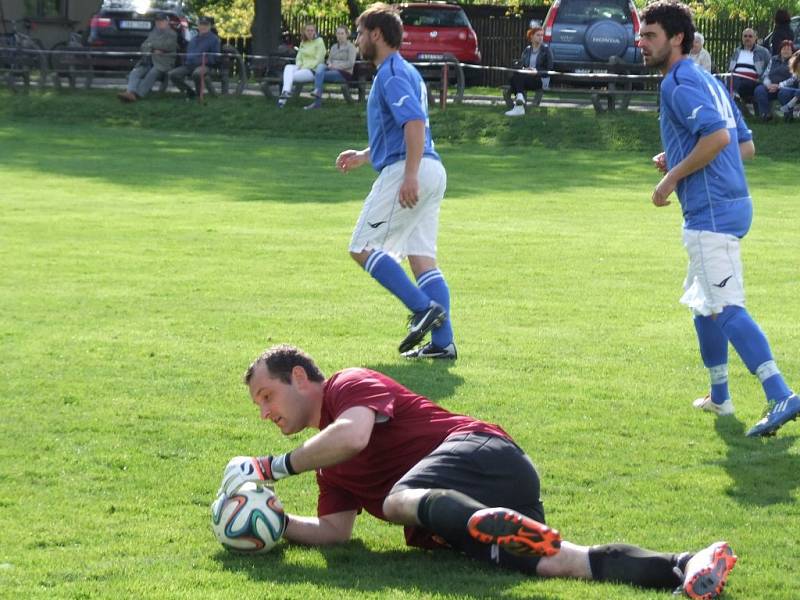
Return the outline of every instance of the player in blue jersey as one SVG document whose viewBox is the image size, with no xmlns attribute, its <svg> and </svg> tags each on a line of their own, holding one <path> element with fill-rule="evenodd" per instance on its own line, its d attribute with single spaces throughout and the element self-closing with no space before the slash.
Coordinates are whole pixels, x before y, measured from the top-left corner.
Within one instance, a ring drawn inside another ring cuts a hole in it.
<svg viewBox="0 0 800 600">
<path fill-rule="evenodd" d="M 395 9 L 380 2 L 369 7 L 357 20 L 357 44 L 363 58 L 374 63 L 377 69 L 368 99 L 367 116 L 369 147 L 362 150 L 346 150 L 337 156 L 336 165 L 343 174 L 370 161 L 379 174 L 366 200 L 354 230 L 349 248 L 351 256 L 374 278 L 402 301 L 411 312 L 408 334 L 398 348 L 406 358 L 432 358 L 455 359 L 457 355 L 449 316 L 450 300 L 449 288 L 436 262 L 436 245 L 439 211 L 446 185 L 446 174 L 432 141 L 428 118 L 426 85 L 417 70 L 398 54 L 403 34 L 402 23 Z M 416 285 L 408 276 L 400 263 L 406 256 L 416 279 Z M 431 334 L 431 343 L 420 345 L 429 330 Z"/>
<path fill-rule="evenodd" d="M 653 192 L 652 201 L 657 207 L 670 205 L 668 198 L 674 190 L 679 198 L 684 218 L 683 240 L 689 256 L 689 266 L 681 302 L 692 310 L 702 359 L 710 375 L 710 394 L 693 402 L 695 407 L 719 415 L 732 415 L 734 410 L 728 389 L 728 341 L 732 344 L 749 370 L 760 379 L 768 402 L 764 417 L 747 432 L 748 436 L 770 436 L 800 413 L 800 398 L 790 390 L 778 369 L 766 337 L 745 308 L 740 242 L 749 230 L 752 219 L 752 203 L 745 178 L 742 159 L 752 157 L 755 152 L 751 134 L 724 87 L 712 76 L 700 69 L 688 58 L 695 30 L 690 9 L 682 4 L 663 0 L 649 5 L 643 10 L 640 45 L 646 66 L 660 70 L 664 77 L 661 87 L 661 136 L 665 151 L 654 158 L 657 168 L 665 174 Z"/>
</svg>

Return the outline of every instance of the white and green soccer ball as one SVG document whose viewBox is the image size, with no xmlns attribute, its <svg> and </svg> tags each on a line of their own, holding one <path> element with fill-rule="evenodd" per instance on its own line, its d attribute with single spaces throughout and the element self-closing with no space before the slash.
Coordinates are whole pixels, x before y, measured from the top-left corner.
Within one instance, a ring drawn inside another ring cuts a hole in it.
<svg viewBox="0 0 800 600">
<path fill-rule="evenodd" d="M 279 500 L 271 488 L 248 481 L 229 497 L 221 493 L 211 506 L 212 529 L 219 542 L 228 550 L 240 553 L 263 553 L 273 549 L 285 531 L 287 520 L 284 510 Z"/>
</svg>

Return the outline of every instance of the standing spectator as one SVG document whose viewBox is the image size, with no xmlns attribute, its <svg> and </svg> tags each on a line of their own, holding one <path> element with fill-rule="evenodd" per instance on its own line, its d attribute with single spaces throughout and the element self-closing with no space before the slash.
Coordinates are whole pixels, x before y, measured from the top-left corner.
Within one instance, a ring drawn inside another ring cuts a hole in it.
<svg viewBox="0 0 800 600">
<path fill-rule="evenodd" d="M 754 90 L 763 76 L 770 59 L 769 51 L 765 48 L 756 44 L 756 32 L 751 28 L 746 28 L 742 35 L 742 45 L 735 50 L 730 60 L 729 69 L 732 75 L 732 91 L 735 99 L 741 106 L 744 112 L 746 112 L 745 104 L 753 99 Z"/>
<path fill-rule="evenodd" d="M 179 90 L 183 91 L 188 98 L 192 98 L 197 94 L 185 82 L 186 75 L 191 74 L 198 94 L 201 88 L 201 79 L 204 79 L 205 89 L 212 94 L 216 94 L 208 73 L 208 68 L 215 65 L 219 62 L 220 40 L 216 33 L 212 31 L 213 21 L 212 17 L 202 16 L 198 20 L 198 34 L 189 43 L 183 65 L 176 67 L 169 72 L 169 77 Z"/>
<path fill-rule="evenodd" d="M 288 64 L 284 67 L 282 92 L 278 101 L 278 107 L 283 108 L 291 94 L 294 83 L 308 83 L 314 81 L 316 68 L 325 61 L 326 49 L 323 39 L 317 36 L 316 26 L 312 23 L 308 23 L 304 26 L 303 39 L 300 44 L 295 60 L 295 64 Z"/>
<path fill-rule="evenodd" d="M 693 45 L 689 57 L 701 68 L 710 73 L 712 72 L 712 62 L 710 54 L 704 47 L 704 36 L 699 32 L 695 32 Z"/>
<path fill-rule="evenodd" d="M 348 40 L 348 29 L 343 26 L 339 26 L 336 31 L 337 43 L 330 48 L 327 62 L 317 66 L 315 73 L 315 80 L 314 101 L 305 109 L 316 109 L 321 107 L 323 86 L 325 82 L 342 83 L 352 80 L 354 67 L 357 55 L 357 50 L 354 44 Z"/>
<path fill-rule="evenodd" d="M 789 40 L 783 40 L 779 53 L 771 58 L 762 83 L 757 86 L 754 92 L 757 111 L 761 119 L 766 122 L 772 119 L 770 108 L 771 102 L 779 97 L 780 85 L 784 83 L 784 88 L 792 79 L 792 74 L 789 67 L 789 61 L 795 50 L 793 42 Z M 782 105 L 790 100 L 792 93 L 788 90 L 782 90 L 788 93 L 788 97 L 784 94 L 785 102 L 781 102 Z"/>
<path fill-rule="evenodd" d="M 791 121 L 794 117 L 795 108 L 800 100 L 800 51 L 793 54 L 788 63 L 791 77 L 779 84 L 778 99 L 781 104 L 780 111 L 783 115 L 786 122 Z"/>
<path fill-rule="evenodd" d="M 118 98 L 124 102 L 134 102 L 146 96 L 159 76 L 166 74 L 174 65 L 177 48 L 177 33 L 170 25 L 168 16 L 164 13 L 156 13 L 155 18 L 155 26 L 141 46 L 141 52 L 150 54 L 143 57 L 130 73 L 128 77 L 127 90 L 118 94 Z"/>
<path fill-rule="evenodd" d="M 515 100 L 515 106 L 504 114 L 511 117 L 523 116 L 525 112 L 525 94 L 527 90 L 535 91 L 548 88 L 550 79 L 546 72 L 552 70 L 554 62 L 553 54 L 549 46 L 543 43 L 543 29 L 539 26 L 534 26 L 527 31 L 527 38 L 530 43 L 523 51 L 516 67 L 527 72 L 515 72 L 512 76 L 510 82 L 510 91 Z M 539 72 L 545 72 L 541 76 Z"/>
<path fill-rule="evenodd" d="M 794 42 L 794 33 L 790 27 L 791 17 L 790 13 L 785 9 L 778 9 L 774 16 L 774 26 L 771 44 L 771 55 L 778 55 L 782 46 L 782 42 L 786 40 Z"/>
</svg>

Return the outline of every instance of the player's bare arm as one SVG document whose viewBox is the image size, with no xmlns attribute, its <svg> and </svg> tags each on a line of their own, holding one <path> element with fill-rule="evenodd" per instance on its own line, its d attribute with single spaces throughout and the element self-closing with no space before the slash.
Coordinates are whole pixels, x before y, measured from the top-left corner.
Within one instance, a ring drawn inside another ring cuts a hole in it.
<svg viewBox="0 0 800 600">
<path fill-rule="evenodd" d="M 742 160 L 746 160 L 751 159 L 755 156 L 755 146 L 752 140 L 747 140 L 749 141 L 739 143 L 739 149 Z"/>
<path fill-rule="evenodd" d="M 362 150 L 355 150 L 349 149 L 342 152 L 337 156 L 336 163 L 336 167 L 340 172 L 345 173 L 357 168 L 370 161 L 370 148 L 368 147 Z"/>
<path fill-rule="evenodd" d="M 375 421 L 375 412 L 369 408 L 358 406 L 346 410 L 332 423 L 312 437 L 291 453 L 291 461 L 293 469 L 297 473 L 318 469 L 338 464 L 351 458 L 365 448 L 369 441 Z"/>
<path fill-rule="evenodd" d="M 357 515 L 357 511 L 346 511 L 318 517 L 308 517 L 289 515 L 289 520 L 284 536 L 288 540 L 295 543 L 310 545 L 327 545 L 347 542 L 351 539 L 354 523 Z"/>
<path fill-rule="evenodd" d="M 720 129 L 700 139 L 693 150 L 679 163 L 669 170 L 656 187 L 652 195 L 652 201 L 655 206 L 660 207 L 670 205 L 668 197 L 675 189 L 679 181 L 709 164 L 722 150 L 730 141 L 730 135 L 727 129 Z"/>
<path fill-rule="evenodd" d="M 406 155 L 404 179 L 399 191 L 399 201 L 401 206 L 405 208 L 413 208 L 418 201 L 419 188 L 418 177 L 419 166 L 423 155 L 425 143 L 425 123 L 421 120 L 413 120 L 404 124 L 404 138 L 406 146 Z"/>
</svg>

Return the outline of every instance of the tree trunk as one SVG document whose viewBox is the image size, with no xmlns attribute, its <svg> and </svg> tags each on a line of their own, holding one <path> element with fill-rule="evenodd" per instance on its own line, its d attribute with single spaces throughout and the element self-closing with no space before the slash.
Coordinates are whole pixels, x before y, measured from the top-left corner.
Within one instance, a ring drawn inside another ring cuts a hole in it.
<svg viewBox="0 0 800 600">
<path fill-rule="evenodd" d="M 251 26 L 252 38 L 252 53 L 259 55 L 267 55 L 275 52 L 281 40 L 281 0 L 255 0 L 255 12 L 253 22 Z"/>
</svg>

